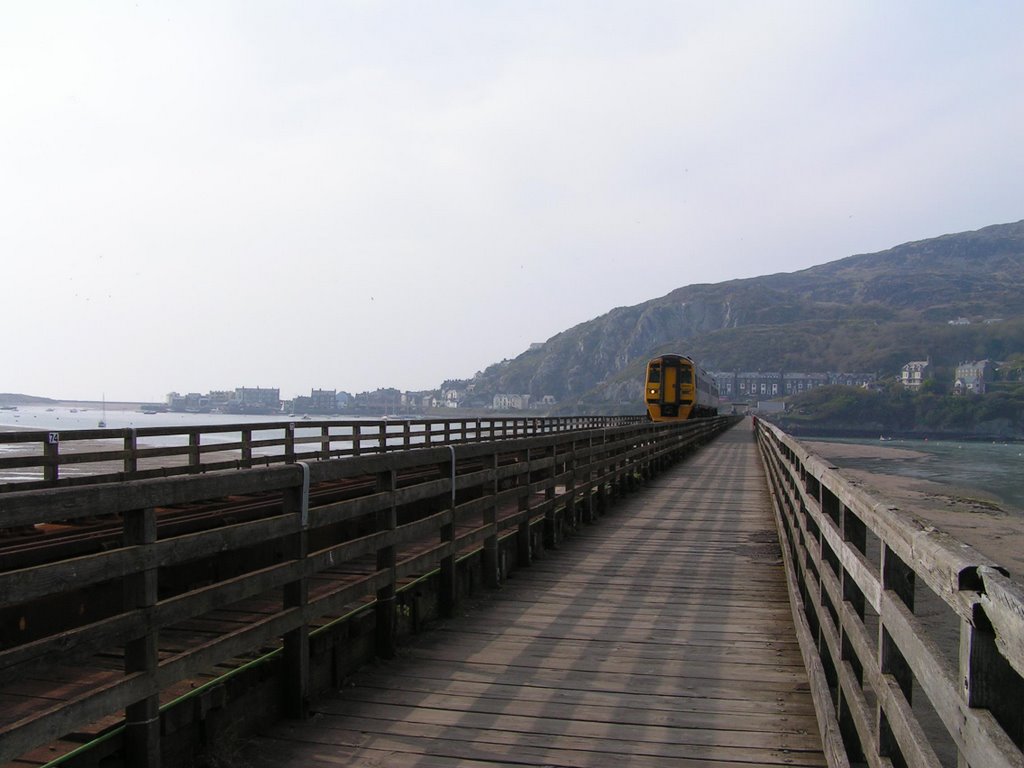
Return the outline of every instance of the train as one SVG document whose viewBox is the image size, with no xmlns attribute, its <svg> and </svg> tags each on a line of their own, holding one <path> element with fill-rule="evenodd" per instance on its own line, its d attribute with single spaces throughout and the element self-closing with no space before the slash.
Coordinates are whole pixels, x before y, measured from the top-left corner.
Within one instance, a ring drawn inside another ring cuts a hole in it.
<svg viewBox="0 0 1024 768">
<path fill-rule="evenodd" d="M 647 365 L 645 384 L 645 403 L 649 419 L 656 422 L 680 421 L 718 415 L 719 393 L 715 379 L 689 357 L 673 354 L 665 354 L 650 360 Z"/>
</svg>

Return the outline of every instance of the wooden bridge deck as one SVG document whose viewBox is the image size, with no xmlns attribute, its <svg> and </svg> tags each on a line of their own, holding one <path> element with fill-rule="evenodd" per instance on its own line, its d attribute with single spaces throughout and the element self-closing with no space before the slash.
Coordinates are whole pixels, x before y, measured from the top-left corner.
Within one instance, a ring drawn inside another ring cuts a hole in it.
<svg viewBox="0 0 1024 768">
<path fill-rule="evenodd" d="M 364 669 L 334 696 L 314 703 L 311 720 L 283 722 L 230 756 L 240 764 L 255 766 L 614 766 L 826 766 L 786 592 L 783 568 L 763 472 L 747 425 L 740 425 L 657 478 L 594 525 L 585 527 L 560 549 L 520 571 L 498 591 L 485 596 L 461 617 L 420 635 L 395 660 Z"/>
</svg>

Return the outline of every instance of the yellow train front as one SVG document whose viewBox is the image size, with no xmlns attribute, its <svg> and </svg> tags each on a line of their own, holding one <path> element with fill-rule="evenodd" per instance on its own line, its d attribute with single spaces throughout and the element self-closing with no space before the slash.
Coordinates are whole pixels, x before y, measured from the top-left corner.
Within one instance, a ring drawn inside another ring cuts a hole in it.
<svg viewBox="0 0 1024 768">
<path fill-rule="evenodd" d="M 647 365 L 645 400 L 649 418 L 654 421 L 677 421 L 717 415 L 719 402 L 718 388 L 713 378 L 688 357 L 670 354 L 651 359 Z"/>
</svg>

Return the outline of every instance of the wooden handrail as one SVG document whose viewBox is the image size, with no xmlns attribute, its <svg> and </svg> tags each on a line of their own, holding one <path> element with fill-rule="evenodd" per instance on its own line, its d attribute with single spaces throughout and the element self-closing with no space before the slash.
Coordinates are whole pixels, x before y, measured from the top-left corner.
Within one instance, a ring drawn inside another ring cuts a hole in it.
<svg viewBox="0 0 1024 768">
<path fill-rule="evenodd" d="M 174 426 L 113 429 L 0 431 L 0 492 L 182 474 L 290 463 L 299 460 L 324 460 L 414 448 L 576 431 L 597 426 L 593 417 L 556 417 L 552 418 L 498 417 L 490 418 L 398 420 L 292 420 L 178 427 Z M 641 423 L 641 416 L 596 417 L 601 428 Z M 17 479 L 10 479 L 13 470 L 19 470 Z"/>
<path fill-rule="evenodd" d="M 354 604 L 369 605 L 376 613 L 379 654 L 388 655 L 394 617 L 393 597 L 401 581 L 436 569 L 452 575 L 456 558 L 481 549 L 486 567 L 498 574 L 497 543 L 501 537 L 527 535 L 524 552 L 529 556 L 531 526 L 541 526 L 556 543 L 562 529 L 576 526 L 599 505 L 736 422 L 721 418 L 677 425 L 647 423 L 563 432 L 572 422 L 505 425 L 537 435 L 372 453 L 336 460 L 73 487 L 13 491 L 0 495 L 0 516 L 6 527 L 36 526 L 106 516 L 123 517 L 125 529 L 121 542 L 94 553 L 0 572 L 0 618 L 9 636 L 0 651 L 0 688 L 54 662 L 70 665 L 99 653 L 126 650 L 126 667 L 71 701 L 15 720 L 0 718 L 0 763 L 120 710 L 128 712 L 126 744 L 138 743 L 132 764 L 142 765 L 158 753 L 159 729 L 139 713 L 153 710 L 160 692 L 228 660 L 279 643 L 283 646 L 290 711 L 299 716 L 308 683 L 309 626 L 343 614 Z M 276 495 L 281 503 L 257 519 L 165 536 L 153 535 L 153 509 L 255 493 Z M 251 598 L 274 596 L 279 606 L 263 618 L 169 657 L 155 657 L 159 632 Z M 137 599 L 122 605 L 100 602 L 107 612 L 78 619 L 74 611 L 58 612 L 65 625 L 33 633 L 31 620 L 40 601 L 70 599 L 119 582 L 138 585 Z M 318 484 L 377 477 L 359 494 L 321 502 L 307 490 Z M 340 577 L 340 568 L 353 569 L 370 557 L 360 576 Z M 203 572 L 194 583 L 173 578 L 194 568 Z M 474 434 L 490 437 L 491 425 L 473 425 Z M 395 514 L 403 509 L 418 513 L 407 519 Z"/>
<path fill-rule="evenodd" d="M 879 495 L 847 480 L 839 471 L 773 425 L 758 420 L 755 431 L 770 484 L 790 582 L 791 597 L 811 678 L 821 681 L 815 695 L 831 761 L 838 766 L 863 761 L 872 766 L 899 762 L 911 766 L 938 766 L 954 758 L 961 765 L 992 768 L 1024 765 L 1024 711 L 1022 707 L 1024 654 L 1024 591 L 999 567 L 977 551 L 913 517 Z M 950 648 L 936 627 L 944 621 L 960 623 L 959 643 Z M 928 700 L 929 708 L 917 707 L 914 697 L 919 692 Z M 937 725 L 921 714 L 930 708 L 938 717 Z"/>
</svg>

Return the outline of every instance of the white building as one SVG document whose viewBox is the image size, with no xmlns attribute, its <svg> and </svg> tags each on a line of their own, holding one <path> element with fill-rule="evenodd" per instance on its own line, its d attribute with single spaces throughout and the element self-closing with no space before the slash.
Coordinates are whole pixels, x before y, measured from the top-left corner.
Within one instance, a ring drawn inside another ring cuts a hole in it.
<svg viewBox="0 0 1024 768">
<path fill-rule="evenodd" d="M 496 410 L 524 410 L 529 408 L 530 398 L 530 394 L 496 394 L 493 399 L 493 408 Z"/>
<path fill-rule="evenodd" d="M 910 361 L 903 366 L 901 372 L 901 381 L 903 386 L 911 390 L 918 390 L 927 379 L 930 378 L 930 370 L 931 364 L 930 357 L 926 360 L 922 361 Z"/>
</svg>

